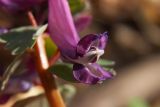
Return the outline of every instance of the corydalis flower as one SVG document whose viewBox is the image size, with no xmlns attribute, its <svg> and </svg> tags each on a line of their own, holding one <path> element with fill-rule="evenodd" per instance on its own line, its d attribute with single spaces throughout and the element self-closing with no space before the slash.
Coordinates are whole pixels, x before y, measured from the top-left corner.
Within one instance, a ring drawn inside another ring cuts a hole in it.
<svg viewBox="0 0 160 107">
<path fill-rule="evenodd" d="M 49 30 L 51 37 L 60 50 L 61 54 L 63 60 L 69 62 L 73 64 L 73 74 L 75 78 L 76 79 L 81 82 L 89 84 L 94 84 L 99 83 L 108 78 L 110 78 L 113 76 L 112 73 L 105 70 L 96 63 L 100 56 L 104 53 L 104 49 L 108 38 L 107 33 L 99 34 L 91 34 L 87 35 L 80 40 L 75 28 L 72 17 L 67 0 L 49 0 Z"/>
</svg>

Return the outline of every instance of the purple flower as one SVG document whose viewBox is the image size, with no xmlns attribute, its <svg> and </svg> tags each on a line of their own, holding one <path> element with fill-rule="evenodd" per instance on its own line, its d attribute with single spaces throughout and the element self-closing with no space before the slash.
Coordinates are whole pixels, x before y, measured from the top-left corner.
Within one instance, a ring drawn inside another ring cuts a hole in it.
<svg viewBox="0 0 160 107">
<path fill-rule="evenodd" d="M 10 11 L 20 11 L 24 10 L 29 9 L 33 6 L 35 6 L 39 4 L 45 0 L 0 0 L 0 6 L 4 8 L 9 10 Z"/>
<path fill-rule="evenodd" d="M 0 28 L 0 34 L 2 34 L 8 32 L 8 30 L 4 28 Z"/>
<path fill-rule="evenodd" d="M 112 77 L 113 75 L 111 72 L 107 71 L 95 63 L 104 52 L 104 50 L 106 43 L 108 39 L 107 33 L 99 34 L 91 34 L 87 35 L 80 40 L 75 28 L 72 17 L 67 0 L 49 0 L 49 32 L 51 37 L 54 42 L 58 47 L 61 53 L 61 58 L 62 56 L 63 61 L 69 62 L 73 64 L 73 74 L 75 78 L 76 79 L 82 83 L 91 84 L 101 83 L 104 80 Z"/>
</svg>

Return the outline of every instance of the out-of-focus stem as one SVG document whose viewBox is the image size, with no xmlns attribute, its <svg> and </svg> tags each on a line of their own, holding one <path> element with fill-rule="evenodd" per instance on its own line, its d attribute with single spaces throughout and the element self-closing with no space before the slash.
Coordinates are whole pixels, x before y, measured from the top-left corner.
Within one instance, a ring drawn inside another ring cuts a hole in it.
<svg viewBox="0 0 160 107">
<path fill-rule="evenodd" d="M 49 65 L 54 65 L 57 60 L 58 60 L 60 56 L 60 52 L 61 51 L 57 50 L 54 55 L 55 56 L 52 56 L 49 60 Z"/>
<path fill-rule="evenodd" d="M 46 54 L 45 47 L 43 46 L 45 46 L 44 42 L 43 35 L 42 35 L 37 38 L 37 41 L 34 48 L 35 50 L 35 58 L 37 71 L 39 75 L 40 79 L 45 90 L 46 95 L 49 103 L 51 107 L 65 107 L 65 105 L 60 94 L 59 90 L 57 88 L 54 76 L 49 71 L 48 73 L 47 69 L 49 66 L 48 60 Z M 35 19 L 32 13 L 30 12 L 28 12 L 28 16 L 32 25 L 32 26 L 37 27 L 37 24 Z M 57 59 L 57 55 L 56 53 L 56 58 L 54 59 Z"/>
<path fill-rule="evenodd" d="M 29 20 L 33 27 L 38 27 L 38 25 L 31 11 L 28 11 L 27 15 L 28 15 Z"/>
</svg>

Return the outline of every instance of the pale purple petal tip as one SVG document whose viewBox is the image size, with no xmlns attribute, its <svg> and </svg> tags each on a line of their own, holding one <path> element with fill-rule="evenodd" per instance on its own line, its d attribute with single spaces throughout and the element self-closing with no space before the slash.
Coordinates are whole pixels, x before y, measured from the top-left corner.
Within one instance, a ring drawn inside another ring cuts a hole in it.
<svg viewBox="0 0 160 107">
<path fill-rule="evenodd" d="M 83 30 L 90 25 L 92 20 L 92 16 L 87 14 L 77 14 L 79 15 L 75 16 L 75 22 L 74 20 L 76 28 L 78 32 L 82 31 Z"/>
<path fill-rule="evenodd" d="M 73 74 L 75 78 L 76 79 L 81 82 L 87 84 L 95 84 L 100 83 L 105 80 L 111 78 L 112 78 L 113 74 L 112 76 L 112 73 L 108 72 L 102 68 L 97 64 L 94 64 L 90 65 L 90 67 L 89 68 L 84 66 L 80 64 L 74 64 L 73 69 Z"/>
<path fill-rule="evenodd" d="M 105 32 L 104 33 L 99 35 L 100 37 L 99 47 L 100 49 L 104 49 L 106 47 L 108 40 L 108 34 L 109 33 Z"/>
<path fill-rule="evenodd" d="M 10 80 L 5 90 L 4 91 L 5 94 L 16 94 L 16 93 L 28 91 L 32 86 L 33 84 L 30 82 L 25 80 L 21 80 L 21 79 L 16 78 L 11 80 Z"/>
<path fill-rule="evenodd" d="M 0 28 L 0 35 L 4 33 L 8 32 L 8 30 L 4 28 Z"/>
</svg>

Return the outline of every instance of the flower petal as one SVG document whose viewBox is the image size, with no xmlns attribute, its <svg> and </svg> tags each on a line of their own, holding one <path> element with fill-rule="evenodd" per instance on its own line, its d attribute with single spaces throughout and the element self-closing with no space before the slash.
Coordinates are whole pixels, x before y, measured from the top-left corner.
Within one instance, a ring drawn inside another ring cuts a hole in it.
<svg viewBox="0 0 160 107">
<path fill-rule="evenodd" d="M 89 49 L 93 46 L 103 50 L 104 49 L 108 38 L 107 39 L 107 34 L 105 33 L 97 35 L 94 34 L 91 34 L 87 35 L 81 39 L 78 43 L 76 51 L 77 51 L 77 55 L 82 56 L 89 51 Z"/>
<path fill-rule="evenodd" d="M 75 48 L 79 40 L 79 38 L 74 25 L 72 17 L 67 0 L 49 0 L 49 29 L 50 35 L 52 39 L 56 44 L 59 48 L 61 52 L 61 54 L 64 54 L 70 57 L 76 56 L 75 55 Z"/>
<path fill-rule="evenodd" d="M 79 33 L 81 31 L 88 26 L 90 25 L 88 24 L 91 24 L 92 19 L 91 15 L 85 14 L 79 14 L 75 16 L 75 22 L 74 20 L 76 28 Z"/>
<path fill-rule="evenodd" d="M 99 46 L 98 45 L 99 49 L 104 49 L 106 47 L 108 39 L 108 34 L 109 33 L 105 32 L 104 33 L 99 35 L 100 37 L 99 41 L 100 39 Z"/>
<path fill-rule="evenodd" d="M 114 75 L 110 72 L 108 72 L 99 66 L 99 65 L 95 63 L 90 65 L 88 66 L 90 67 L 85 67 L 84 65 L 78 64 L 74 64 L 73 69 L 73 74 L 75 78 L 76 79 L 81 82 L 84 83 L 89 84 L 93 84 L 100 83 L 104 80 L 112 77 Z"/>
</svg>

